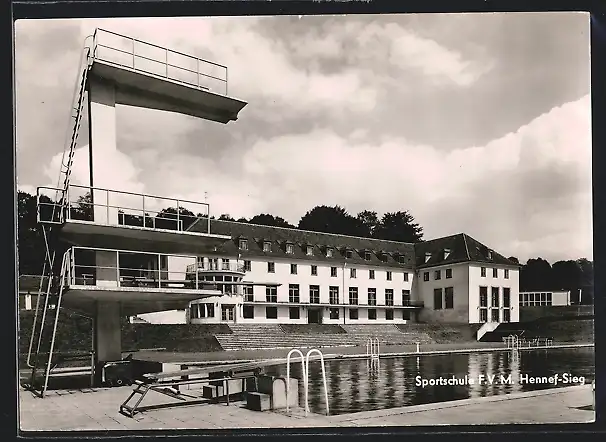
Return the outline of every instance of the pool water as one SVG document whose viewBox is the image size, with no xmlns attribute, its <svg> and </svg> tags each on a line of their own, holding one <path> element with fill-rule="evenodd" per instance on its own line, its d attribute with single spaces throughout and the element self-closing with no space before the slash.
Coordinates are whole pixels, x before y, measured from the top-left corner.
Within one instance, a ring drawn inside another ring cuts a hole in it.
<svg viewBox="0 0 606 442">
<path fill-rule="evenodd" d="M 475 353 L 392 358 L 381 359 L 378 365 L 366 359 L 348 360 L 327 360 L 325 364 L 330 413 L 332 415 L 449 401 L 576 385 L 583 381 L 587 384 L 593 381 L 595 373 L 595 355 L 593 347 L 576 349 L 544 349 L 513 352 Z M 326 410 L 320 362 L 310 362 L 309 406 L 312 412 L 325 414 Z M 286 365 L 267 367 L 266 373 L 275 376 L 286 376 Z M 301 379 L 301 359 L 291 362 L 291 377 Z M 299 384 L 300 393 L 303 398 L 302 380 Z M 558 379 L 539 379 L 556 376 Z M 535 378 L 538 383 L 529 383 Z"/>
</svg>

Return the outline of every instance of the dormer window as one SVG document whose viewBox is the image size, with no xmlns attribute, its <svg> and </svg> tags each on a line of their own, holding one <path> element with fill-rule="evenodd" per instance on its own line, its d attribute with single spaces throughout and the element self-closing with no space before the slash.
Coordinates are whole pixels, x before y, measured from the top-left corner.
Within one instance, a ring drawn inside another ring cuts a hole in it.
<svg viewBox="0 0 606 442">
<path fill-rule="evenodd" d="M 444 260 L 448 259 L 449 255 L 450 257 L 451 251 L 450 249 L 444 249 Z"/>
<path fill-rule="evenodd" d="M 313 254 L 313 246 L 308 245 L 306 248 L 306 252 L 307 256 L 312 256 Z"/>
<path fill-rule="evenodd" d="M 329 247 L 326 250 L 326 256 L 328 257 L 332 257 L 333 255 L 333 249 Z"/>
<path fill-rule="evenodd" d="M 263 251 L 266 252 L 271 252 L 271 242 L 267 241 L 264 241 L 263 246 Z"/>
<path fill-rule="evenodd" d="M 294 245 L 291 243 L 287 243 L 286 246 L 286 253 L 291 254 L 295 253 L 294 252 Z"/>
<path fill-rule="evenodd" d="M 493 254 L 492 250 L 488 250 L 487 253 L 487 258 L 490 260 L 494 259 L 493 258 Z"/>
<path fill-rule="evenodd" d="M 242 250 L 248 250 L 248 241 L 245 239 L 240 239 L 239 242 L 239 249 Z"/>
<path fill-rule="evenodd" d="M 347 249 L 345 253 L 346 258 L 352 258 L 353 256 L 353 251 L 351 249 Z"/>
<path fill-rule="evenodd" d="M 425 263 L 427 263 L 431 258 L 431 253 L 426 253 L 425 256 Z"/>
<path fill-rule="evenodd" d="M 386 252 L 383 251 L 378 254 L 378 256 L 379 260 L 383 262 L 387 262 L 387 260 L 388 256 Z"/>
<path fill-rule="evenodd" d="M 365 251 L 364 254 L 364 259 L 368 261 L 371 259 L 371 253 L 369 251 Z"/>
</svg>

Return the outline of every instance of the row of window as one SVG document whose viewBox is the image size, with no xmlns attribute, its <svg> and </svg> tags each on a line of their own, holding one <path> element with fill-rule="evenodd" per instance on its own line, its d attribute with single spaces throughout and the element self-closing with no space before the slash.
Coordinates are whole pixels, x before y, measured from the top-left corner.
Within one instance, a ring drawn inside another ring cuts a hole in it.
<svg viewBox="0 0 606 442">
<path fill-rule="evenodd" d="M 434 270 L 434 280 L 442 280 L 442 270 Z M 445 272 L 445 279 L 451 279 L 453 274 L 453 269 L 445 269 L 444 274 Z M 430 272 L 424 272 L 424 282 L 430 281 Z M 498 278 L 498 268 L 493 268 L 492 274 L 494 278 Z M 509 280 L 509 269 L 504 269 L 504 278 Z M 486 268 L 482 266 L 481 271 L 481 276 L 486 278 Z"/>
<path fill-rule="evenodd" d="M 248 239 L 241 238 L 238 243 L 239 249 L 244 251 L 248 250 Z M 295 254 L 295 244 L 287 242 L 284 249 L 287 254 Z M 358 252 L 365 260 L 370 261 L 372 257 L 372 252 L 368 250 L 362 250 Z M 268 253 L 272 252 L 272 241 L 263 241 L 263 252 Z M 310 245 L 305 245 L 305 251 L 307 256 L 314 256 L 314 246 Z M 330 258 L 334 256 L 334 247 L 325 247 L 325 256 Z M 344 252 L 344 256 L 349 259 L 353 258 L 354 250 L 347 247 Z M 397 261 L 403 264 L 406 260 L 404 255 L 396 253 L 393 256 Z M 382 261 L 386 262 L 388 257 L 388 253 L 376 253 L 377 257 Z"/>
<path fill-rule="evenodd" d="M 265 319 L 278 319 L 278 312 L 277 307 L 271 306 L 265 307 Z M 243 319 L 255 319 L 255 311 L 254 306 L 248 305 L 243 307 Z M 301 318 L 300 313 L 300 307 L 289 307 L 289 319 L 293 320 L 297 320 Z M 341 308 L 329 308 L 329 319 L 334 320 L 339 320 Z M 349 320 L 359 320 L 359 309 L 355 308 L 349 308 Z M 368 309 L 368 320 L 377 320 L 377 309 Z M 385 309 L 385 320 L 394 320 L 394 309 Z M 402 320 L 411 320 L 411 312 L 408 310 L 402 310 Z"/>
<path fill-rule="evenodd" d="M 501 307 L 501 288 L 497 287 L 491 287 L 491 302 L 490 307 L 497 308 Z M 489 307 L 488 302 L 488 287 L 482 286 L 478 288 L 480 289 L 479 299 L 479 308 L 485 308 Z M 505 308 L 509 308 L 511 305 L 511 289 L 508 287 L 502 287 L 502 306 Z"/>
<path fill-rule="evenodd" d="M 289 284 L 289 303 L 300 303 L 300 286 L 297 284 Z M 309 285 L 309 302 L 313 304 L 320 304 L 320 285 Z M 329 304 L 340 304 L 339 286 L 329 286 Z M 278 302 L 277 291 L 277 287 L 273 286 L 266 286 L 266 302 Z M 359 301 L 358 296 L 358 287 L 349 287 L 348 296 L 349 294 L 349 305 L 358 305 Z M 385 306 L 394 306 L 394 289 L 384 289 L 385 301 Z M 377 288 L 368 288 L 367 294 L 368 298 L 368 305 L 377 305 Z M 250 302 L 254 302 L 253 286 L 244 286 L 244 300 Z M 410 289 L 403 289 L 401 293 L 402 305 L 410 305 L 411 299 Z"/>
<path fill-rule="evenodd" d="M 509 309 L 503 309 L 502 311 L 498 308 L 491 308 L 491 322 L 502 322 L 506 323 L 510 322 L 511 318 L 511 314 Z M 480 314 L 480 322 L 488 322 L 488 308 L 480 308 L 479 312 Z"/>
<path fill-rule="evenodd" d="M 548 292 L 544 293 L 524 293 L 519 295 L 519 302 L 521 306 L 549 306 L 553 305 L 552 293 Z"/>
<path fill-rule="evenodd" d="M 443 289 L 439 288 L 434 289 L 434 298 L 433 302 L 434 310 L 449 309 L 454 309 L 454 287 L 447 287 Z"/>
<path fill-rule="evenodd" d="M 493 268 L 492 271 L 492 276 L 493 278 L 497 278 L 499 277 L 499 273 L 497 268 Z M 487 273 L 487 271 L 486 267 L 481 267 L 481 277 L 486 277 Z M 504 271 L 504 279 L 509 279 L 509 269 L 503 269 Z"/>
</svg>

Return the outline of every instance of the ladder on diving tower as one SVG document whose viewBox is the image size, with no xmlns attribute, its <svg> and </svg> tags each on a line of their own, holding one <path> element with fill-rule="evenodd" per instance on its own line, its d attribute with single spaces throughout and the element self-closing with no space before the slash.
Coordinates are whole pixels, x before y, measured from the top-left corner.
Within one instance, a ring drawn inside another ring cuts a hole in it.
<svg viewBox="0 0 606 442">
<path fill-rule="evenodd" d="M 38 222 L 43 234 L 45 245 L 45 257 L 38 292 L 27 357 L 27 365 L 31 370 L 30 382 L 26 386 L 39 397 L 43 397 L 48 387 L 48 381 L 53 365 L 53 356 L 62 297 L 68 286 L 68 278 L 73 257 L 66 250 L 58 267 L 56 260 L 57 253 L 61 254 L 57 238 L 58 228 L 63 224 L 69 203 L 68 194 L 75 152 L 83 116 L 88 74 L 91 64 L 91 47 L 86 45 L 85 39 L 85 46 L 81 57 L 78 74 L 70 110 L 70 121 L 67 131 L 55 196 L 52 206 L 52 213 L 49 219 L 41 217 L 40 205 L 38 200 Z"/>
</svg>

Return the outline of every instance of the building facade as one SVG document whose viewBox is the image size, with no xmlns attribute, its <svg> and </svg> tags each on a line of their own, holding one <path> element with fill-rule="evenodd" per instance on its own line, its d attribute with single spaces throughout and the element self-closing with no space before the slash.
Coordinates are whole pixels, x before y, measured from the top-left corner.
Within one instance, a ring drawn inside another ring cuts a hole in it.
<svg viewBox="0 0 606 442">
<path fill-rule="evenodd" d="M 175 311 L 141 315 L 141 319 L 154 323 L 256 323 L 391 324 L 415 322 L 454 323 L 517 322 L 519 318 L 518 304 L 513 302 L 519 296 L 519 266 L 465 234 L 461 234 L 412 244 L 226 221 L 213 221 L 213 231 L 229 236 L 233 239 L 197 258 L 197 265 L 187 265 L 187 278 L 215 285 L 222 295 L 193 301 L 187 311 Z M 167 271 L 178 273 L 180 264 L 168 258 Z M 206 229 L 203 221 L 190 226 L 191 231 Z"/>
<path fill-rule="evenodd" d="M 558 291 L 544 291 L 520 292 L 519 297 L 519 306 L 522 307 L 555 306 L 567 306 L 571 305 L 571 291 L 560 290 Z"/>
</svg>

